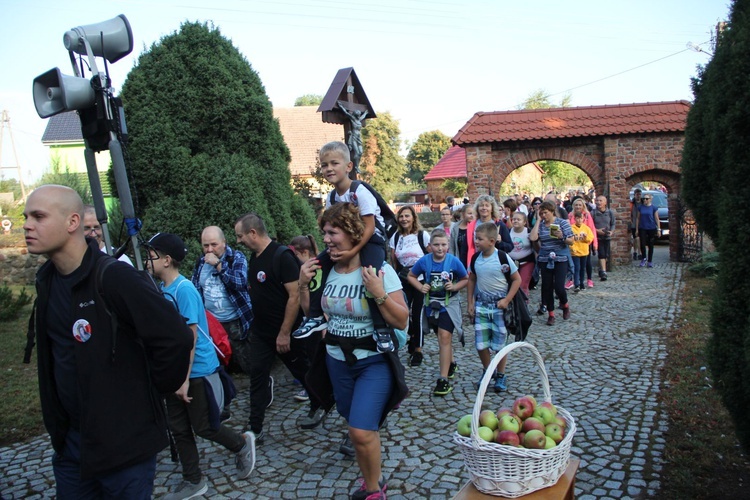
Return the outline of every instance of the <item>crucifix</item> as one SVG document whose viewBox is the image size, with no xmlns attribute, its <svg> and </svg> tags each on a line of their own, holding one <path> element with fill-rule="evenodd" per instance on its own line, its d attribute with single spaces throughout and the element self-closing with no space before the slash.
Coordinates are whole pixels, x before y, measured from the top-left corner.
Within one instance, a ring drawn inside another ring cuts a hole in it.
<svg viewBox="0 0 750 500">
<path fill-rule="evenodd" d="M 327 123 L 338 123 L 344 125 L 345 138 L 350 154 L 350 158 L 354 166 L 350 174 L 351 178 L 355 179 L 360 171 L 359 167 L 363 151 L 363 143 L 361 135 L 362 129 L 365 125 L 365 120 L 377 117 L 366 96 L 353 68 L 340 69 L 317 110 L 322 112 L 322 120 Z"/>
</svg>

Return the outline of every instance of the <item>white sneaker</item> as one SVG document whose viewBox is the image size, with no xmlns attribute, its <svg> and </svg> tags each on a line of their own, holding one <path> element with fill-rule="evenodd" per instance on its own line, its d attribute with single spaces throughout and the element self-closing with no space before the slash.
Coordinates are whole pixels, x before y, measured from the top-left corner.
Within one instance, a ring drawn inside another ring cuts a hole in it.
<svg viewBox="0 0 750 500">
<path fill-rule="evenodd" d="M 254 469 L 255 461 L 255 435 L 249 431 L 242 434 L 245 440 L 245 444 L 236 457 L 237 477 L 239 479 L 245 479 L 250 476 L 250 475 Z"/>
</svg>

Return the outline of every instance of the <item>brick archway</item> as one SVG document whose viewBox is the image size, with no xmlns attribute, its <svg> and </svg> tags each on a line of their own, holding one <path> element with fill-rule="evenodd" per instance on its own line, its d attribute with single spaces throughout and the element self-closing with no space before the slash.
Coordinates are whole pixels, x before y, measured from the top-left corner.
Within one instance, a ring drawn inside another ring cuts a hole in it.
<svg viewBox="0 0 750 500">
<path fill-rule="evenodd" d="M 680 184 L 680 163 L 684 140 L 684 130 L 689 104 L 683 100 L 674 102 L 514 111 L 476 114 L 453 138 L 453 143 L 465 149 L 469 197 L 474 200 L 479 195 L 498 191 L 500 186 L 513 170 L 531 162 L 542 160 L 557 160 L 572 164 L 582 169 L 592 181 L 597 193 L 607 195 L 617 218 L 617 229 L 612 241 L 612 255 L 616 265 L 630 262 L 627 225 L 629 217 L 629 191 L 637 182 L 654 181 L 665 184 L 669 193 L 670 223 L 670 258 L 676 259 Z"/>
</svg>

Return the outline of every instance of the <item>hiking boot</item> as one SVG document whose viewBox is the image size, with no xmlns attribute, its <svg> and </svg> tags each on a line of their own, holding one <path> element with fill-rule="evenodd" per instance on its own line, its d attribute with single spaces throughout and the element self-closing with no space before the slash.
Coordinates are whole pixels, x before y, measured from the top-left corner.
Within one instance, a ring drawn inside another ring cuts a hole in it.
<svg viewBox="0 0 750 500">
<path fill-rule="evenodd" d="M 588 288 L 592 288 L 594 287 L 594 283 L 592 279 L 588 279 L 587 282 L 587 286 Z"/>
<path fill-rule="evenodd" d="M 221 413 L 220 416 L 220 421 L 223 423 L 228 421 L 231 420 L 231 413 L 228 408 L 224 408 Z"/>
<path fill-rule="evenodd" d="M 300 427 L 303 429 L 312 429 L 318 426 L 322 422 L 326 415 L 326 412 L 321 408 L 316 409 L 311 409 L 308 414 L 300 423 Z"/>
<path fill-rule="evenodd" d="M 297 401 L 304 402 L 309 401 L 309 396 L 306 390 L 302 389 L 294 395 L 294 399 Z"/>
<path fill-rule="evenodd" d="M 313 333 L 327 329 L 327 323 L 324 317 L 322 315 L 321 317 L 311 318 L 306 318 L 302 323 L 299 328 L 292 333 L 292 337 L 298 339 L 305 338 L 309 336 Z"/>
<path fill-rule="evenodd" d="M 648 262 L 647 265 L 648 268 L 652 268 L 654 267 L 652 262 Z"/>
<path fill-rule="evenodd" d="M 507 390 L 507 378 L 505 374 L 497 374 L 494 385 L 494 391 L 497 393 L 502 392 Z"/>
<path fill-rule="evenodd" d="M 647 260 L 646 259 L 642 259 L 642 260 L 639 265 L 639 267 L 645 267 L 647 262 Z"/>
<path fill-rule="evenodd" d="M 365 482 L 363 478 L 357 479 L 360 483 L 360 487 L 350 496 L 351 500 L 365 500 L 384 499 L 386 498 L 385 494 L 387 487 L 387 483 L 383 477 L 378 482 L 380 490 L 376 492 L 367 492 Z"/>
<path fill-rule="evenodd" d="M 607 277 L 607 273 L 603 271 L 600 275 L 600 281 L 607 281 L 608 275 Z"/>
<path fill-rule="evenodd" d="M 254 433 L 249 431 L 242 434 L 245 440 L 245 444 L 242 449 L 236 455 L 237 479 L 245 479 L 250 476 L 254 468 L 255 462 L 255 442 L 256 438 Z"/>
<path fill-rule="evenodd" d="M 270 407 L 273 402 L 274 398 L 274 380 L 272 376 L 269 376 L 269 386 L 270 398 L 267 404 L 267 408 Z"/>
<path fill-rule="evenodd" d="M 543 304 L 539 306 L 539 307 L 536 314 L 539 315 L 544 315 L 547 311 L 547 309 L 545 305 Z"/>
<path fill-rule="evenodd" d="M 568 320 L 570 317 L 570 307 L 568 306 L 563 309 L 563 318 L 564 320 Z"/>
<path fill-rule="evenodd" d="M 454 379 L 455 375 L 458 370 L 458 366 L 456 362 L 451 362 L 449 368 L 447 378 L 450 379 Z"/>
<path fill-rule="evenodd" d="M 414 367 L 419 366 L 420 366 L 423 360 L 423 355 L 420 351 L 416 351 L 411 355 L 410 362 L 410 366 Z"/>
<path fill-rule="evenodd" d="M 197 483 L 192 483 L 188 481 L 183 481 L 174 492 L 168 494 L 163 497 L 166 500 L 185 500 L 200 496 L 206 493 L 208 489 L 208 486 L 204 478 Z"/>
<path fill-rule="evenodd" d="M 346 456 L 351 458 L 355 457 L 355 449 L 352 442 L 348 432 L 346 432 L 343 440 L 339 448 L 339 452 Z"/>
<path fill-rule="evenodd" d="M 451 392 L 453 389 L 447 379 L 443 378 L 438 378 L 433 394 L 437 396 L 444 396 Z"/>
<path fill-rule="evenodd" d="M 551 315 L 549 315 L 546 324 L 549 326 L 554 326 L 555 324 L 555 316 Z"/>
<path fill-rule="evenodd" d="M 565 284 L 564 288 L 567 290 L 567 289 L 571 289 L 574 285 L 574 284 L 573 280 L 568 280 Z"/>
</svg>

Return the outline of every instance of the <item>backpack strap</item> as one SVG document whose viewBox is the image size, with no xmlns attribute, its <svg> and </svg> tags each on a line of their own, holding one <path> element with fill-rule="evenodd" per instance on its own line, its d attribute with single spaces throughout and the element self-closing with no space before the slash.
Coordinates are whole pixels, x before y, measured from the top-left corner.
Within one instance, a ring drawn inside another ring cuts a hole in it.
<svg viewBox="0 0 750 500">
<path fill-rule="evenodd" d="M 425 231 L 419 231 L 421 232 L 417 234 L 417 238 L 419 246 L 423 253 L 423 255 L 427 255 L 428 253 L 423 241 L 423 237 L 425 233 Z"/>
<path fill-rule="evenodd" d="M 504 272 L 504 275 L 506 279 L 507 284 L 510 286 L 511 280 L 510 268 L 508 256 L 505 252 L 501 250 L 497 250 L 498 254 L 498 257 L 501 263 L 501 265 L 507 265 L 508 267 L 508 272 Z"/>
<path fill-rule="evenodd" d="M 100 256 L 96 262 L 94 273 L 94 290 L 96 294 L 101 300 L 102 307 L 109 317 L 111 326 L 112 336 L 112 344 L 111 359 L 114 363 L 115 357 L 116 345 L 118 325 L 118 321 L 117 317 L 111 310 L 107 304 L 106 295 L 104 294 L 102 284 L 104 280 L 104 272 L 114 263 L 118 261 L 111 256 Z"/>
</svg>

